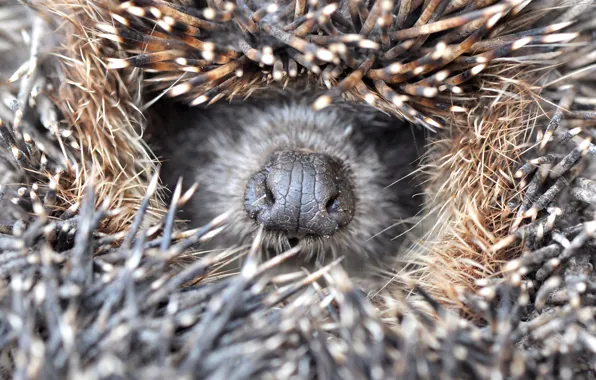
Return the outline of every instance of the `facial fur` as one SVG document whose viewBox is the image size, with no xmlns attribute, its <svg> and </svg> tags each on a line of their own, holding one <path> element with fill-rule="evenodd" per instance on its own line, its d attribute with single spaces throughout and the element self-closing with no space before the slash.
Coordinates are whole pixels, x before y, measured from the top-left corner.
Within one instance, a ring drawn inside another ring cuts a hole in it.
<svg viewBox="0 0 596 380">
<path fill-rule="evenodd" d="M 310 91 L 297 92 L 281 90 L 266 98 L 252 97 L 247 100 L 202 108 L 189 108 L 169 105 L 167 114 L 162 113 L 161 132 L 154 132 L 155 150 L 164 161 L 162 176 L 165 183 L 172 191 L 179 177 L 183 177 L 186 187 L 198 181 L 198 190 L 182 212 L 181 217 L 190 221 L 191 226 L 200 226 L 226 211 L 230 211 L 231 224 L 208 245 L 210 249 L 223 249 L 250 242 L 259 225 L 245 207 L 247 185 L 255 174 L 263 170 L 273 154 L 282 151 L 306 151 L 328 155 L 341 163 L 352 188 L 354 199 L 353 215 L 348 223 L 327 236 L 304 235 L 299 241 L 303 246 L 301 259 L 305 261 L 325 262 L 343 255 L 346 267 L 359 267 L 387 256 L 397 254 L 402 240 L 398 237 L 407 228 L 402 221 L 417 214 L 422 200 L 414 195 L 420 192 L 411 174 L 421 153 L 423 142 L 422 131 L 365 106 L 348 103 L 336 104 L 316 113 L 312 108 L 312 101 L 320 94 Z M 283 231 L 264 229 L 263 250 L 268 254 L 281 253 L 297 243 Z"/>
</svg>

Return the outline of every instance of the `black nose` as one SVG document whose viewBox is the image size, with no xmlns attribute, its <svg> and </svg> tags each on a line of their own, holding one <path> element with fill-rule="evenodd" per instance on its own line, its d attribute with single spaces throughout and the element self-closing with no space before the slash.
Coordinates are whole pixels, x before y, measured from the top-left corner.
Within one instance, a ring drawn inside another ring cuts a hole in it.
<svg viewBox="0 0 596 380">
<path fill-rule="evenodd" d="M 348 224 L 353 219 L 355 200 L 348 173 L 341 161 L 328 155 L 299 151 L 280 151 L 272 154 L 268 163 L 263 170 L 255 174 L 248 182 L 245 195 L 245 207 L 251 217 L 268 229 L 285 231 L 290 238 L 301 238 L 307 235 L 327 236 L 332 234 L 339 228 Z"/>
</svg>

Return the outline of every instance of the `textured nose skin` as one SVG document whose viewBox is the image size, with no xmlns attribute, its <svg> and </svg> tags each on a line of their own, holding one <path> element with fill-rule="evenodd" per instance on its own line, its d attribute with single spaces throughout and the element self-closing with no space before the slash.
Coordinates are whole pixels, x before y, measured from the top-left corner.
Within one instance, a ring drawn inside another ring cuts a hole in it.
<svg viewBox="0 0 596 380">
<path fill-rule="evenodd" d="M 268 229 L 285 231 L 289 238 L 301 238 L 307 235 L 326 236 L 333 234 L 337 229 L 346 225 L 351 221 L 354 213 L 355 200 L 351 184 L 345 169 L 341 161 L 328 155 L 301 151 L 280 151 L 272 154 L 269 161 L 262 170 L 254 175 L 247 184 L 245 196 L 245 207 L 250 216 Z"/>
</svg>

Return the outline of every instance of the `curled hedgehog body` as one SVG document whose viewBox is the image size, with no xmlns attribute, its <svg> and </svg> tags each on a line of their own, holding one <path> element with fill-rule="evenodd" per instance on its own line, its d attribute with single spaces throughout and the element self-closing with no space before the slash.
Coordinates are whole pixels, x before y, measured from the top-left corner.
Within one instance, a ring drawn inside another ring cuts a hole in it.
<svg viewBox="0 0 596 380">
<path fill-rule="evenodd" d="M 408 378 L 561 379 L 594 378 L 596 275 L 594 271 L 596 184 L 589 162 L 596 153 L 592 139 L 596 108 L 594 0 L 430 0 L 262 1 L 50 0 L 29 3 L 0 0 L 0 50 L 20 53 L 0 55 L 1 76 L 0 131 L 5 155 L 16 169 L 0 189 L 0 198 L 13 204 L 16 221 L 0 219 L 0 374 L 8 378 L 361 379 Z M 414 143 L 427 143 L 419 170 L 424 194 L 424 213 L 437 220 L 406 253 L 392 237 L 400 234 L 389 229 L 386 239 L 355 238 L 367 226 L 366 236 L 417 210 L 420 201 L 409 202 L 417 188 L 400 181 L 419 152 Z M 333 257 L 335 250 L 355 266 L 376 258 L 385 286 L 366 295 Z M 164 203 L 154 153 L 165 159 L 159 174 L 173 195 Z M 299 271 L 309 253 L 333 261 Z M 186 187 L 199 180 L 194 195 L 177 187 L 180 174 Z M 177 218 L 194 220 L 193 229 L 177 228 Z M 237 272 L 228 268 L 240 256 L 244 262 Z M 416 265 L 397 270 L 392 259 Z M 296 82 L 309 83 L 308 91 L 297 90 Z M 276 271 L 289 260 L 291 273 Z M 57 45 L 42 43 L 47 36 L 56 37 Z M 321 190 L 310 191 L 307 183 L 321 184 Z M 381 197 L 389 210 L 370 200 Z"/>
<path fill-rule="evenodd" d="M 302 81 L 310 82 L 319 93 L 311 98 L 310 113 L 324 112 L 340 103 L 365 104 L 403 120 L 434 132 L 445 127 L 453 128 L 466 127 L 471 119 L 477 125 L 487 124 L 485 115 L 477 110 L 487 106 L 488 98 L 469 97 L 479 87 L 474 78 L 488 71 L 484 77 L 503 79 L 507 86 L 518 86 L 523 98 L 537 96 L 531 89 L 538 77 L 510 80 L 518 75 L 523 78 L 536 57 L 550 59 L 553 65 L 566 60 L 552 47 L 579 39 L 581 34 L 574 30 L 572 19 L 580 9 L 589 9 L 590 3 L 581 3 L 574 7 L 562 3 L 555 23 L 546 19 L 546 5 L 525 1 L 450 2 L 437 0 L 426 2 L 333 2 L 225 3 L 130 1 L 118 5 L 111 14 L 113 23 L 98 23 L 102 38 L 124 48 L 125 58 L 118 49 L 107 60 L 108 69 L 119 70 L 133 67 L 143 69 L 148 97 L 146 106 L 150 114 L 152 104 L 163 95 L 175 98 L 191 106 L 219 103 L 231 99 L 268 97 L 269 89 Z M 462 169 L 454 165 L 440 171 L 436 169 L 449 148 L 433 144 L 420 171 L 430 171 L 433 179 L 425 182 L 428 194 L 425 214 L 440 212 L 428 220 L 442 220 L 425 239 L 424 247 L 405 261 L 427 261 L 421 265 L 434 280 L 427 280 L 442 293 L 442 282 L 457 283 L 467 276 L 466 270 L 444 271 L 442 266 L 431 268 L 440 260 L 449 268 L 460 265 L 460 255 L 467 261 L 468 252 L 435 256 L 433 242 L 437 242 L 440 251 L 445 218 L 453 217 L 453 210 L 445 211 L 447 205 L 458 202 L 457 208 L 469 207 L 461 202 L 471 200 L 463 192 L 478 196 L 472 179 L 462 188 L 451 187 L 450 175 Z M 508 155 L 521 156 L 521 150 L 516 150 L 523 135 L 532 135 L 531 126 L 517 118 L 515 132 L 502 135 L 506 141 L 497 141 L 509 150 L 505 156 L 497 151 L 490 153 L 491 166 Z M 505 193 L 472 200 L 488 210 L 496 197 L 506 204 L 514 199 L 517 189 L 505 177 L 490 180 L 499 184 L 492 188 L 505 189 Z M 480 254 L 471 261 L 480 260 L 479 266 L 495 272 L 501 260 Z M 232 224 L 248 226 L 245 212 L 235 215 Z M 490 120 L 490 134 L 498 139 L 498 125 Z M 531 105 L 521 110 L 529 119 L 536 110 Z M 475 132 L 478 149 L 482 149 L 482 133 Z M 442 139 L 447 133 L 438 133 L 431 141 Z M 378 250 L 373 241 L 367 241 L 370 250 Z M 278 244 L 277 251 L 282 251 L 291 244 Z M 490 212 L 482 218 L 492 219 L 496 213 Z M 492 242 L 483 242 L 485 246 L 495 244 L 495 238 L 491 235 Z M 394 271 L 393 265 L 386 265 L 388 272 Z M 237 239 L 244 240 L 244 230 Z M 213 182 L 213 176 L 203 182 Z M 549 67 L 545 62 L 537 66 Z M 498 74 L 490 70 L 504 70 Z"/>
<path fill-rule="evenodd" d="M 372 263 L 378 265 L 399 253 L 410 220 L 420 211 L 423 201 L 415 196 L 420 191 L 412 174 L 416 170 L 424 145 L 423 131 L 365 105 L 350 103 L 329 107 L 321 111 L 312 110 L 311 104 L 320 94 L 315 89 L 297 90 L 272 88 L 267 97 L 256 95 L 247 100 L 201 108 L 185 109 L 171 104 L 159 107 L 162 122 L 154 120 L 161 134 L 154 136 L 156 154 L 163 160 L 162 178 L 172 192 L 181 177 L 187 184 L 197 182 L 198 188 L 180 216 L 196 228 L 227 212 L 231 224 L 201 248 L 206 249 L 226 249 L 251 242 L 259 226 L 264 225 L 262 244 L 265 255 L 281 253 L 297 245 L 301 246 L 300 260 L 305 263 L 326 263 L 344 256 L 344 266 L 360 271 Z"/>
</svg>

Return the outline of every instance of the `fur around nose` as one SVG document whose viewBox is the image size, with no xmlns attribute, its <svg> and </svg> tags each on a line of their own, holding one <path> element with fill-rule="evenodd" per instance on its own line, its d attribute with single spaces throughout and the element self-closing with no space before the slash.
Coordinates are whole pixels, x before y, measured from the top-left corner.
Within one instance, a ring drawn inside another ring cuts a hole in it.
<svg viewBox="0 0 596 380">
<path fill-rule="evenodd" d="M 322 236 L 332 235 L 336 230 L 348 224 L 353 217 L 355 205 L 354 193 L 346 168 L 340 160 L 325 154 L 293 150 L 273 152 L 264 168 L 249 179 L 245 194 L 245 207 L 250 216 L 267 229 L 283 231 L 291 238 L 301 238 L 307 235 Z"/>
</svg>

